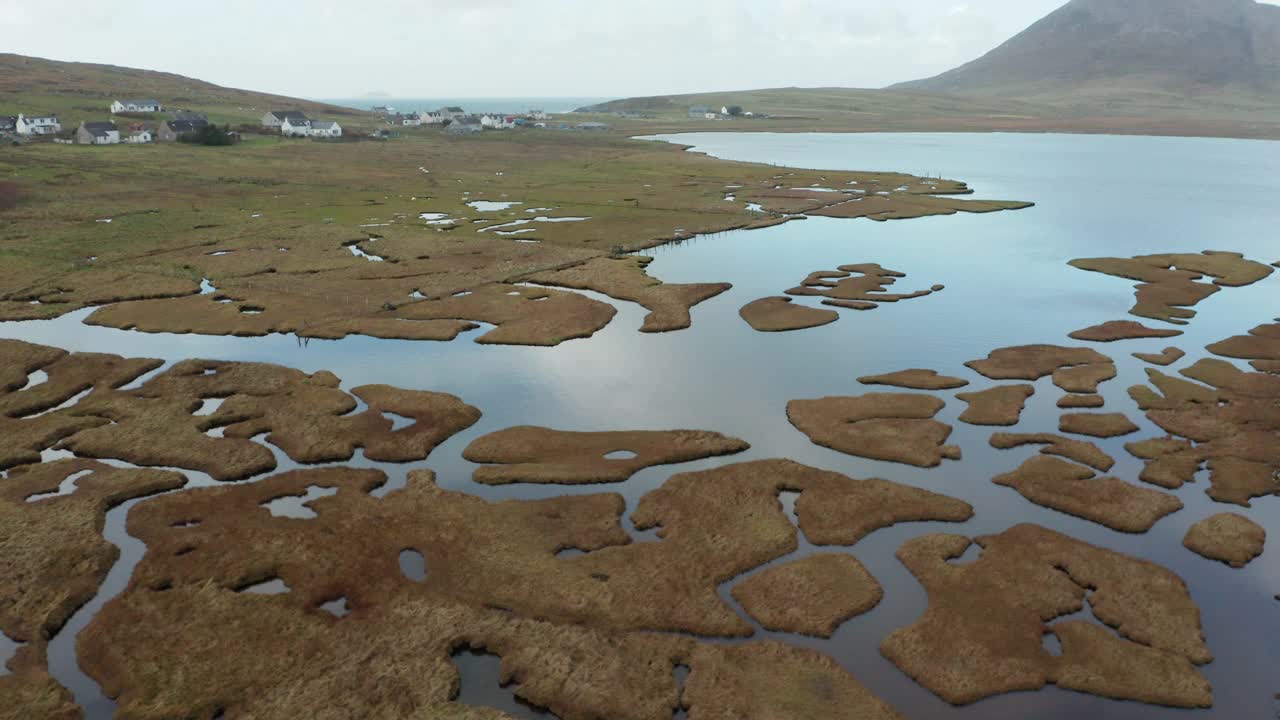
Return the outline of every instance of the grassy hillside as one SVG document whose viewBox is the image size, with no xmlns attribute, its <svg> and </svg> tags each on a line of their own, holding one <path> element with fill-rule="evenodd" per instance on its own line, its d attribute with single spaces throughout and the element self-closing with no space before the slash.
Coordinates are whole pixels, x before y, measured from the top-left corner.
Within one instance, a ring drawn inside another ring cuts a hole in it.
<svg viewBox="0 0 1280 720">
<path fill-rule="evenodd" d="M 287 97 L 228 88 L 174 74 L 105 65 L 62 62 L 0 53 L 0 115 L 56 113 L 67 128 L 86 120 L 109 119 L 108 105 L 116 98 L 155 98 L 168 108 L 207 112 L 214 123 L 255 123 L 269 110 L 300 109 L 310 116 L 334 120 L 351 127 L 371 126 L 376 118 L 370 113 Z"/>
<path fill-rule="evenodd" d="M 793 88 L 636 98 L 590 107 L 591 112 L 651 115 L 620 121 L 626 127 L 647 125 L 665 130 L 710 129 L 706 120 L 691 120 L 686 113 L 689 106 L 739 106 L 776 117 L 766 121 L 737 119 L 715 123 L 715 129 L 801 131 L 1042 131 L 1280 138 L 1280 7 L 1242 0 L 1073 0 L 984 57 L 936 77 L 879 90 L 828 88 Z"/>
<path fill-rule="evenodd" d="M 1053 104 L 1107 101 L 1138 105 L 1149 102 L 1152 95 L 1180 108 L 1205 110 L 1212 104 L 1273 110 L 1280 102 L 1280 7 L 1244 0 L 1073 0 L 982 57 L 938 76 L 893 86 L 898 89 L 1020 99 Z"/>
<path fill-rule="evenodd" d="M 584 108 L 594 114 L 636 113 L 645 117 L 612 120 L 621 131 L 637 133 L 697 130 L 862 132 L 881 131 L 953 131 L 1068 132 L 1270 138 L 1280 138 L 1280 108 L 1261 108 L 1255 103 L 1220 92 L 1199 100 L 1165 92 L 1111 84 L 1101 85 L 1056 104 L 989 97 L 966 96 L 906 90 L 879 90 L 832 88 L 788 88 L 632 98 Z M 715 121 L 688 118 L 688 108 L 699 104 L 718 109 L 729 104 L 774 117 L 770 119 L 734 119 Z"/>
<path fill-rule="evenodd" d="M 771 115 L 778 119 L 840 121 L 854 123 L 869 117 L 896 115 L 925 118 L 938 116 L 1014 114 L 1032 115 L 1040 110 L 1035 106 L 998 100 L 978 101 L 914 92 L 893 92 L 877 90 L 840 88 L 777 88 L 759 90 L 719 92 L 626 99 L 593 106 L 591 111 L 647 113 L 670 119 L 686 119 L 689 106 L 703 105 L 717 110 L 724 106 L 741 105 L 744 110 Z"/>
</svg>

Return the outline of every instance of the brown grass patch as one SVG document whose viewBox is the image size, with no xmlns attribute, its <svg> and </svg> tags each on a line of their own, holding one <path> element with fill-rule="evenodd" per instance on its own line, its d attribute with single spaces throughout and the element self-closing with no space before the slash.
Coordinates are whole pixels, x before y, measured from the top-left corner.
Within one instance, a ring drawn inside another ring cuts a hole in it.
<svg viewBox="0 0 1280 720">
<path fill-rule="evenodd" d="M 1034 525 L 1020 525 L 998 535 L 977 538 L 983 554 L 973 563 L 957 566 L 947 561 L 961 556 L 972 543 L 965 536 L 933 535 L 908 541 L 896 554 L 927 590 L 930 605 L 921 620 L 890 635 L 881 646 L 882 653 L 910 676 L 951 704 L 969 704 L 1000 693 L 1035 690 L 1051 682 L 1061 688 L 1103 696 L 1177 707 L 1211 707 L 1212 687 L 1195 668 L 1213 659 L 1203 638 L 1199 611 L 1182 579 L 1157 565 L 1078 541 Z M 1045 627 L 1046 620 L 1079 613 L 1088 602 L 1097 618 L 1120 632 L 1083 620 L 1069 620 Z M 1061 640 L 1062 654 L 1057 658 L 1042 647 L 1042 635 L 1052 632 Z"/>
</svg>

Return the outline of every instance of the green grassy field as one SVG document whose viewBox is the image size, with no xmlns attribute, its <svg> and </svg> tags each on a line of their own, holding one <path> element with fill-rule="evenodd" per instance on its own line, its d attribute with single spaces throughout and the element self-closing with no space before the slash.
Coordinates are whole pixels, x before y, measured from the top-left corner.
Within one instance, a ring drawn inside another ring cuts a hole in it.
<svg viewBox="0 0 1280 720">
<path fill-rule="evenodd" d="M 592 107 L 595 115 L 615 124 L 619 132 L 731 131 L 816 132 L 924 131 L 935 132 L 1061 132 L 1280 138 L 1280 105 L 1260 101 L 1257 97 L 1228 90 L 1191 100 L 1179 95 L 1123 86 L 1103 86 L 1087 94 L 1064 97 L 1056 104 L 995 98 L 962 97 L 903 90 L 876 90 L 833 88 L 790 88 L 637 98 L 616 101 Z M 717 109 L 735 104 L 769 119 L 737 118 L 713 121 L 688 118 L 688 107 L 703 106 Z"/>
<path fill-rule="evenodd" d="M 777 224 L 798 213 L 821 212 L 851 196 L 790 190 L 812 186 L 859 187 L 869 195 L 859 216 L 886 219 L 1014 207 L 927 195 L 966 192 L 963 184 L 885 173 L 807 171 L 717 160 L 673 145 L 633 140 L 610 133 L 524 130 L 455 137 L 435 131 L 412 132 L 392 141 L 318 142 L 259 136 L 234 147 L 207 147 L 178 144 L 87 146 L 42 143 L 0 148 L 0 182 L 21 194 L 17 205 L 0 213 L 0 318 L 17 319 L 54 316 L 80 308 L 148 298 L 179 298 L 195 294 L 203 277 L 250 307 L 271 307 L 282 325 L 306 315 L 308 328 L 350 321 L 353 313 L 367 315 L 420 298 L 438 298 L 607 255 L 703 234 Z M 270 318 L 241 316 L 208 331 L 246 332 Z M 486 213 L 467 204 L 477 200 L 518 202 L 514 207 Z M 484 227 L 519 221 L 519 236 L 483 231 Z M 356 244 L 386 260 L 372 263 L 350 251 Z M 223 313 L 225 308 L 209 302 L 184 313 Z M 539 216 L 585 219 L 568 222 L 534 222 Z M 762 203 L 765 213 L 748 210 L 747 202 Z"/>
<path fill-rule="evenodd" d="M 8 208 L 0 212 L 0 318 L 12 320 L 55 316 L 84 307 L 161 300 L 140 310 L 155 328 L 177 316 L 200 319 L 175 330 L 237 335 L 292 331 L 387 333 L 399 306 L 578 264 L 592 258 L 731 229 L 765 227 L 808 213 L 880 220 L 1017 208 L 1020 204 L 980 203 L 932 195 L 966 193 L 963 183 L 931 182 L 900 174 L 793 170 L 717 160 L 676 146 L 628 139 L 630 135 L 680 127 L 684 111 L 668 108 L 667 119 L 617 121 L 609 133 L 526 129 L 453 138 L 435 128 L 403 129 L 392 141 L 311 141 L 252 134 L 236 147 L 206 147 L 181 144 L 82 146 L 43 142 L 0 147 L 0 186 Z M 256 123 L 266 108 L 299 107 L 313 116 L 349 112 L 348 128 L 377 124 L 376 115 L 228 89 L 160 73 L 36 60 L 0 55 L 0 102 L 0 111 L 57 112 L 68 127 L 81 118 L 102 118 L 112 97 L 154 97 L 169 106 L 206 111 L 215 122 Z M 717 129 L 811 129 L 812 120 L 717 123 Z M 205 278 L 238 303 L 240 311 L 197 294 Z M 855 187 L 866 194 L 866 202 L 846 206 L 852 194 L 806 192 L 803 187 Z M 518 202 L 511 208 L 487 213 L 468 205 L 475 200 Z M 842 101 L 834 96 L 813 109 L 831 113 Z M 505 223 L 519 233 L 487 232 L 486 227 Z M 707 125 L 684 121 L 689 130 Z M 571 221 L 537 221 L 540 216 Z"/>
<path fill-rule="evenodd" d="M 110 119 L 109 106 L 114 99 L 149 98 L 158 100 L 167 108 L 206 112 L 215 123 L 257 124 L 264 113 L 273 110 L 299 109 L 312 117 L 335 120 L 352 128 L 374 127 L 379 119 L 371 113 L 298 99 L 223 87 L 173 74 L 94 64 L 61 62 L 0 53 L 0 115 L 16 115 L 21 112 L 30 115 L 57 114 L 66 129 L 77 126 L 83 121 Z"/>
</svg>

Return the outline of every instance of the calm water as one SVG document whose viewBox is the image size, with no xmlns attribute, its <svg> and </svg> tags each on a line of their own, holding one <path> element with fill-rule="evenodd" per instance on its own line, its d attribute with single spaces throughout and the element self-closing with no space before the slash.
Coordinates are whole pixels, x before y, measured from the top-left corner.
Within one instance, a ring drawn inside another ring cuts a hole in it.
<svg viewBox="0 0 1280 720">
<path fill-rule="evenodd" d="M 730 281 L 735 288 L 695 309 L 692 330 L 662 335 L 639 334 L 644 311 L 622 302 L 617 320 L 593 338 L 548 349 L 479 346 L 466 337 L 454 343 L 416 343 L 358 338 L 300 346 L 291 336 L 253 339 L 147 335 L 78 325 L 83 313 L 50 322 L 0 324 L 0 335 L 70 348 L 176 360 L 191 357 L 275 362 L 311 371 L 331 369 L 350 387 L 373 382 L 456 393 L 485 412 L 479 424 L 439 448 L 424 466 L 438 471 L 443 485 L 491 498 L 537 498 L 566 493 L 622 492 L 631 504 L 674 473 L 760 458 L 785 457 L 858 477 L 878 476 L 958 496 L 974 504 L 977 516 L 963 525 L 915 523 L 876 532 L 851 550 L 884 585 L 887 596 L 877 609 L 845 624 L 830 642 L 800 641 L 826 651 L 908 717 L 984 719 L 1260 718 L 1274 716 L 1279 632 L 1280 552 L 1271 551 L 1242 571 L 1205 560 L 1180 546 L 1188 526 L 1219 511 L 1241 512 L 1270 528 L 1280 527 L 1280 499 L 1261 499 L 1249 510 L 1209 502 L 1204 479 L 1177 492 L 1187 507 L 1142 536 L 1125 535 L 1033 505 L 989 478 L 1013 469 L 1037 450 L 995 451 L 985 444 L 992 430 L 957 423 L 965 405 L 951 398 L 939 419 L 953 424 L 966 458 L 929 471 L 855 458 L 812 445 L 784 417 L 787 400 L 867 392 L 856 376 L 924 366 L 972 379 L 974 391 L 992 385 L 961 366 L 1000 346 L 1038 342 L 1069 344 L 1066 333 L 1103 321 L 1124 318 L 1132 299 L 1131 282 L 1069 268 L 1070 258 L 1213 249 L 1235 250 L 1265 262 L 1280 261 L 1279 142 L 1032 135 L 697 135 L 673 138 L 716 156 L 797 166 L 897 170 L 963 178 L 983 197 L 1036 201 L 1038 207 L 1014 213 L 936 218 L 887 223 L 815 218 L 764 230 L 711 236 L 656 251 L 651 273 L 669 282 Z M 1109 548 L 1150 559 L 1181 574 L 1204 611 L 1205 633 L 1218 660 L 1202 669 L 1214 684 L 1217 706 L 1209 711 L 1185 713 L 1056 690 L 1007 695 L 955 710 L 920 688 L 879 655 L 878 644 L 891 630 L 912 623 L 926 607 L 925 594 L 892 553 L 907 539 L 928 532 L 998 533 L 1019 522 L 1038 523 Z M 752 443 L 753 450 L 738 456 L 645 471 L 624 485 L 599 488 L 485 487 L 473 483 L 460 451 L 479 435 L 525 423 L 580 430 L 701 428 L 737 435 Z M 793 287 L 811 271 L 872 261 L 907 274 L 896 290 L 946 284 L 944 293 L 863 313 L 848 312 L 834 325 L 796 333 L 756 334 L 736 315 L 743 303 Z M 1203 303 L 1186 336 L 1169 341 L 1131 341 L 1099 348 L 1117 360 L 1122 377 L 1103 386 L 1110 410 L 1129 413 L 1148 437 L 1163 434 L 1139 415 L 1124 389 L 1143 378 L 1144 366 L 1128 354 L 1175 344 L 1192 353 L 1178 368 L 1203 356 L 1203 346 L 1276 317 L 1280 275 L 1251 287 L 1225 290 Z M 90 705 L 90 718 L 108 718 L 111 707 L 75 669 L 72 637 L 123 582 L 142 548 L 122 533 L 124 510 L 109 516 L 108 536 L 125 548 L 125 559 L 100 597 L 53 643 L 53 672 Z M 492 658 L 464 656 L 463 701 L 496 705 L 532 718 L 496 686 Z M 1016 432 L 1056 431 L 1058 390 L 1045 378 Z M 1123 451 L 1123 439 L 1099 443 L 1120 461 L 1111 474 L 1134 481 L 1142 466 Z M 408 468 L 355 462 L 384 468 L 399 481 Z"/>
<path fill-rule="evenodd" d="M 370 110 L 377 106 L 390 106 L 402 112 L 431 111 L 450 106 L 459 106 L 472 113 L 499 112 L 519 113 L 534 109 L 540 109 L 554 114 L 571 112 L 579 108 L 608 101 L 612 98 L 580 97 L 514 97 L 492 98 L 352 98 L 322 99 L 318 101 L 363 110 Z"/>
</svg>

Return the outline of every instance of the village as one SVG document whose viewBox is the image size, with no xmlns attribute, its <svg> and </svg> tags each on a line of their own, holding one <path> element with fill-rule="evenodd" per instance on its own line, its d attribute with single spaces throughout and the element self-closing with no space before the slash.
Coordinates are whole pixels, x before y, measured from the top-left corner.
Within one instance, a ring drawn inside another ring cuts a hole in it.
<svg viewBox="0 0 1280 720">
<path fill-rule="evenodd" d="M 392 138 L 405 128 L 436 128 L 450 135 L 458 135 L 525 128 L 569 130 L 606 130 L 607 124 L 592 122 L 574 123 L 553 123 L 550 115 L 539 109 L 520 114 L 498 113 L 470 113 L 455 105 L 432 111 L 397 112 L 394 108 L 378 107 L 372 109 L 381 115 L 383 126 L 372 130 L 348 131 L 338 121 L 311 118 L 298 109 L 266 111 L 258 125 L 219 126 L 211 121 L 206 113 L 171 109 L 155 99 L 116 99 L 107 108 L 111 119 L 82 121 L 78 126 L 65 128 L 57 115 L 32 115 L 0 116 L 0 138 L 17 145 L 35 141 L 49 141 L 60 144 L 99 145 L 128 145 L 175 142 L 209 145 L 226 145 L 240 142 L 245 135 L 254 134 L 329 141 Z"/>
</svg>

